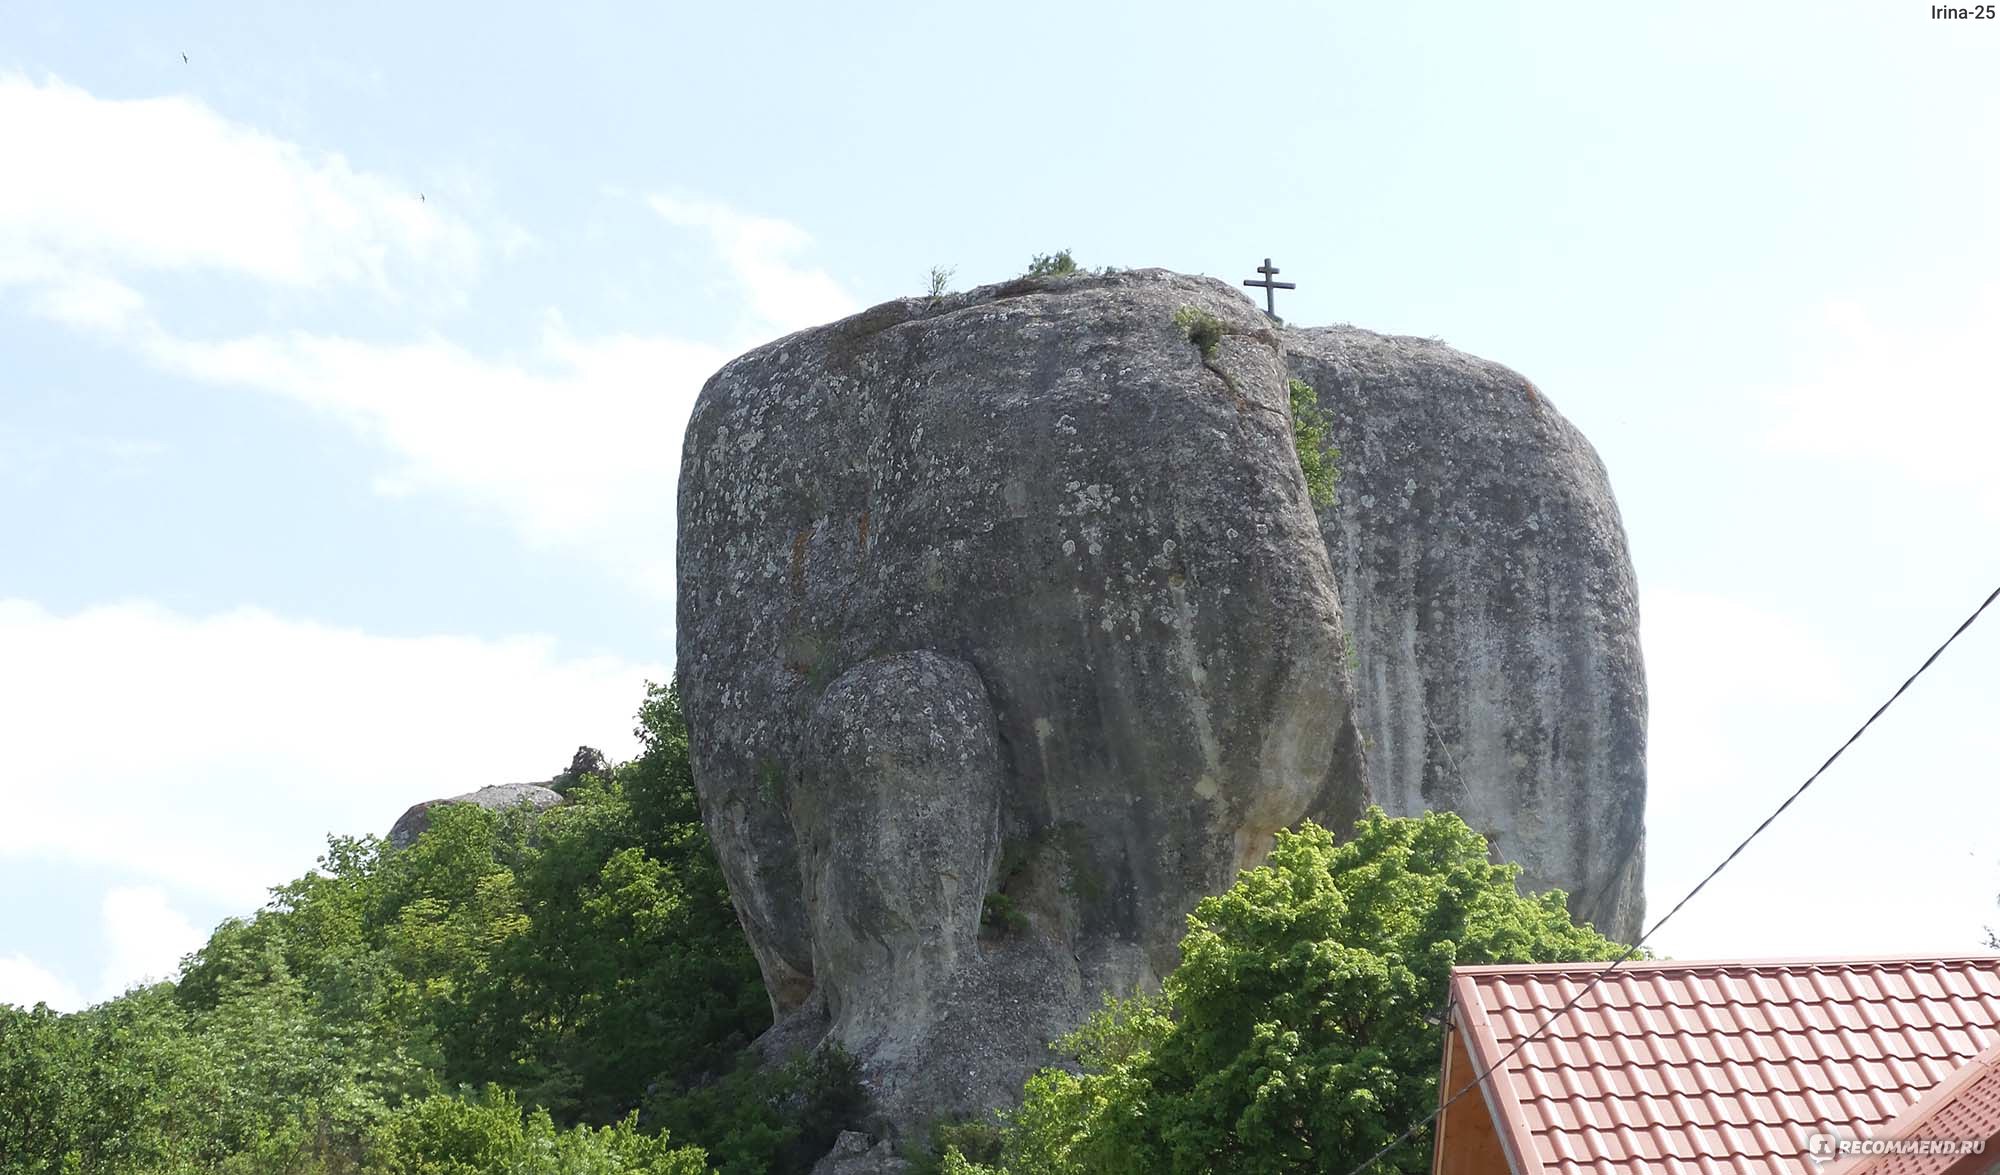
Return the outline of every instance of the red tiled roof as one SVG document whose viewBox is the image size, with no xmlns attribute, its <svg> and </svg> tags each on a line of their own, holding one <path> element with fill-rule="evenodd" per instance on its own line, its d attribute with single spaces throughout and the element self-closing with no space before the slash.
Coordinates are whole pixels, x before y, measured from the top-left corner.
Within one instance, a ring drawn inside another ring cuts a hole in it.
<svg viewBox="0 0 2000 1175">
<path fill-rule="evenodd" d="M 2000 1039 L 2000 956 L 1962 958 L 1739 962 L 1643 962 L 1623 964 L 1489 1078 L 1485 1098 L 1519 1175 L 1569 1175 L 1658 1170 L 1755 1175 L 1810 1171 L 1806 1141 L 1816 1133 L 1871 1136 Z M 1453 1025 L 1463 1033 L 1476 1072 L 1488 1067 L 1591 982 L 1603 963 L 1462 967 L 1453 971 Z"/>
<path fill-rule="evenodd" d="M 2000 1156 L 2000 1118 L 2000 1041 L 1941 1082 L 1886 1125 L 1873 1132 L 1872 1138 L 1907 1140 L 1977 1140 L 1988 1143 L 1976 1161 L 1957 1155 L 1887 1154 L 1855 1157 L 1826 1168 L 1826 1175 L 1943 1175 L 1956 1169 L 1980 1169 Z"/>
</svg>

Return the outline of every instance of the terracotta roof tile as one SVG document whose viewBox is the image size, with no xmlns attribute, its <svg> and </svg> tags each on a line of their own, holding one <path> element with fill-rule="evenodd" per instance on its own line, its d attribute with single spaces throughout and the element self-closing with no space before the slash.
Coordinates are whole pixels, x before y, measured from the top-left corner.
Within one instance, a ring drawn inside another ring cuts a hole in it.
<svg viewBox="0 0 2000 1175">
<path fill-rule="evenodd" d="M 1624 964 L 1580 999 L 1578 1006 L 1512 1057 L 1494 1076 L 1507 1090 L 1499 1099 L 1518 1108 L 1500 1127 L 1530 1167 L 1518 1175 L 1559 1175 L 1638 1170 L 1711 1171 L 1736 1175 L 1806 1171 L 1808 1140 L 1827 1130 L 1865 1137 L 1884 1129 L 1991 1045 L 2000 1050 L 2000 956 L 1971 958 Z M 1587 985 L 1603 964 L 1464 967 L 1454 972 L 1454 1026 L 1465 1033 L 1475 1067 L 1489 1066 Z M 1960 1113 L 1976 1126 L 1988 1106 L 2000 1132 L 2000 1070 L 1991 1080 L 1965 1092 Z M 1944 1175 L 1946 1167 L 1868 1167 L 1865 1175 Z"/>
</svg>

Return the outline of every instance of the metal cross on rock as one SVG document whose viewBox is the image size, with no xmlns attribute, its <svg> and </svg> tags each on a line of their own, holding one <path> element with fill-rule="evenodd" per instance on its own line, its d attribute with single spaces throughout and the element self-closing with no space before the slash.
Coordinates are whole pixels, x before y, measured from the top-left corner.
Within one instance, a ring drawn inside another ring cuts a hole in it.
<svg viewBox="0 0 2000 1175">
<path fill-rule="evenodd" d="M 1275 319 L 1275 290 L 1280 289 L 1292 290 L 1296 288 L 1295 283 L 1271 280 L 1281 271 L 1271 264 L 1271 260 L 1267 257 L 1262 265 L 1255 270 L 1263 276 L 1262 280 L 1247 279 L 1242 283 L 1246 286 L 1264 288 L 1267 296 L 1267 314 Z"/>
</svg>

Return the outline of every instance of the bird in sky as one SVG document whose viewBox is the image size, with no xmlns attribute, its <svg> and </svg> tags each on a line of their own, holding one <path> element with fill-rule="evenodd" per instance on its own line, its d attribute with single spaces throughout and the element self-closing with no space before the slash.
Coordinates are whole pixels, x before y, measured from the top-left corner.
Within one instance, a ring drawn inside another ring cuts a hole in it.
<svg viewBox="0 0 2000 1175">
<path fill-rule="evenodd" d="M 188 57 L 186 53 L 182 53 L 184 64 L 188 62 Z"/>
</svg>

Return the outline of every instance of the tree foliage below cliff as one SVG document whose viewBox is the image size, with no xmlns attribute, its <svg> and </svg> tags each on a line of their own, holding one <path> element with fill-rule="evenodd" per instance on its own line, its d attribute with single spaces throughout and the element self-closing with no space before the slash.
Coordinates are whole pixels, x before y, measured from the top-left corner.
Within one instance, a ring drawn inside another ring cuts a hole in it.
<svg viewBox="0 0 2000 1175">
<path fill-rule="evenodd" d="M 1002 1170 L 1040 1175 L 1127 1172 L 1310 1172 L 1345 1169 L 1366 1159 L 1435 1107 L 1447 978 L 1456 964 L 1611 959 L 1623 948 L 1570 919 L 1560 891 L 1525 898 L 1516 891 L 1517 866 L 1490 864 L 1486 841 L 1449 812 L 1398 820 L 1372 808 L 1345 844 L 1314 824 L 1280 835 L 1266 866 L 1244 872 L 1232 889 L 1197 906 L 1182 944 L 1182 961 L 1156 997 L 1113 1002 L 1060 1046 L 1079 1061 L 1080 1074 L 1051 1068 L 1034 1075 L 1001 1143 Z M 1416 1174 L 1430 1169 L 1430 1134 L 1426 1129 L 1392 1153 L 1382 1167 Z M 947 1172 L 991 1171 L 948 1151 Z"/>
<path fill-rule="evenodd" d="M 473 1173 L 671 1175 L 801 1172 L 866 1111 L 851 1060 L 833 1051 L 772 1070 L 747 1063 L 741 1048 L 768 1024 L 768 1006 L 697 811 L 683 724 L 674 694 L 652 686 L 640 713 L 641 757 L 574 781 L 567 803 L 538 817 L 445 806 L 413 847 L 393 852 L 375 838 L 333 838 L 318 870 L 276 890 L 264 911 L 222 924 L 174 983 L 150 986 L 73 1016 L 0 1006 L 0 1175 L 469 1175 Z M 1063 1042 L 1081 1071 L 1043 1070 L 1003 1128 L 970 1124 L 940 1131 L 997 1169 L 941 1145 L 931 1169 L 1073 1175 L 1086 1172 L 1315 1171 L 1360 1161 L 1436 1104 L 1440 1009 L 1454 964 L 1611 958 L 1616 944 L 1570 922 L 1560 893 L 1520 897 L 1514 867 L 1491 865 L 1484 840 L 1448 813 L 1396 820 L 1372 810 L 1345 844 L 1313 825 L 1281 835 L 1269 861 L 1195 909 L 1179 966 L 1158 995 L 1113 1003 Z M 1395 1170 L 1428 1169 L 1427 1132 L 1394 1152 Z"/>
<path fill-rule="evenodd" d="M 618 768 L 573 780 L 567 804 L 534 818 L 458 804 L 436 810 L 430 829 L 410 848 L 395 852 L 374 837 L 332 839 L 318 870 L 277 889 L 264 911 L 222 924 L 174 983 L 157 985 L 73 1016 L 0 1008 L 0 1171 L 93 1173 L 538 1171 L 675 1172 L 707 1170 L 703 1154 L 638 1132 L 634 1115 L 650 1094 L 657 1105 L 728 1071 L 738 1051 L 768 1023 L 768 1006 L 696 807 L 683 723 L 672 691 L 651 686 L 638 718 L 643 754 Z M 783 1134 L 779 1105 L 736 1107 Z"/>
</svg>

